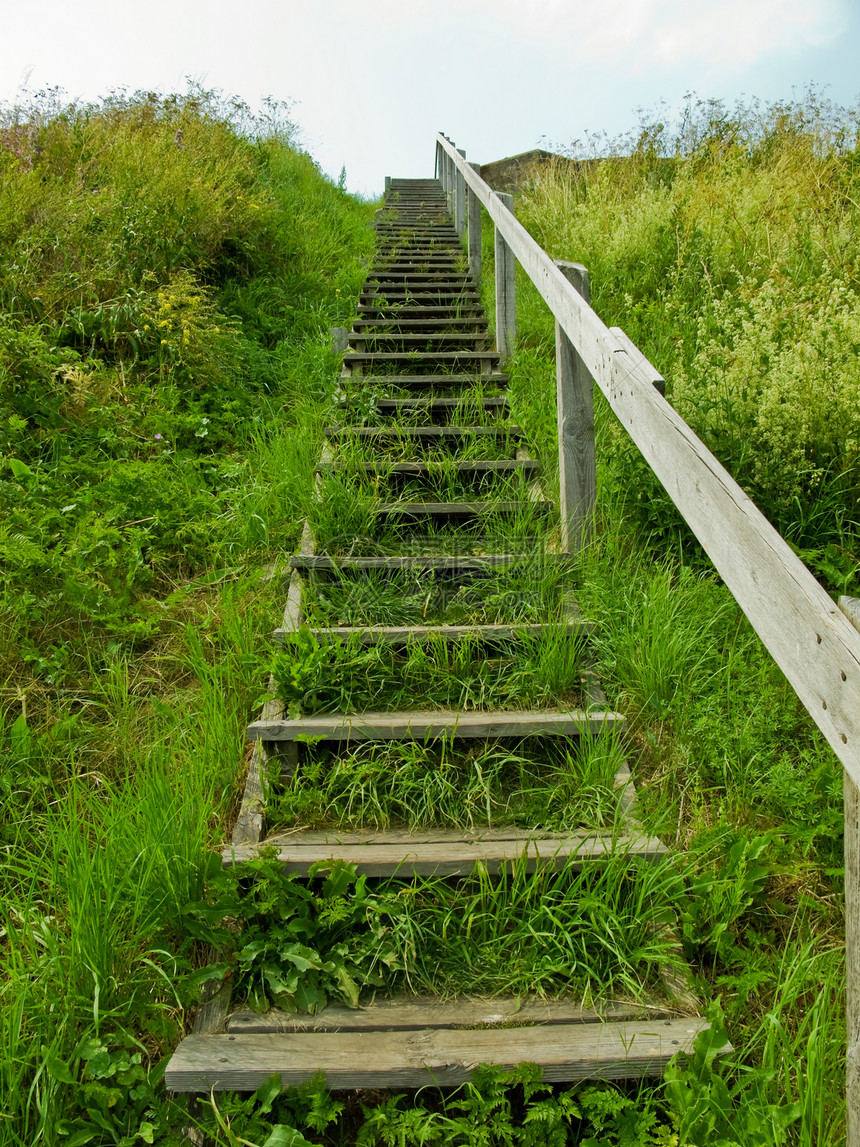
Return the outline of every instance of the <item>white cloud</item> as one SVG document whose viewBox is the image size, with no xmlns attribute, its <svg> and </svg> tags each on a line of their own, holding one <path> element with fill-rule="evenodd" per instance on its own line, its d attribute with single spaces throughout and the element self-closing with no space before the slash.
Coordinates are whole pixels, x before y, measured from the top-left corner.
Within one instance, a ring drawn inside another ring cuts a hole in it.
<svg viewBox="0 0 860 1147">
<path fill-rule="evenodd" d="M 792 53 L 832 40 L 840 31 L 844 15 L 844 0 L 720 0 L 604 0 L 600 5 L 590 0 L 470 0 L 473 5 L 482 9 L 487 20 L 503 21 L 524 37 L 563 47 L 580 63 L 613 63 L 625 55 L 637 73 L 656 64 L 675 66 L 694 63 L 746 66 L 773 54 Z"/>
</svg>

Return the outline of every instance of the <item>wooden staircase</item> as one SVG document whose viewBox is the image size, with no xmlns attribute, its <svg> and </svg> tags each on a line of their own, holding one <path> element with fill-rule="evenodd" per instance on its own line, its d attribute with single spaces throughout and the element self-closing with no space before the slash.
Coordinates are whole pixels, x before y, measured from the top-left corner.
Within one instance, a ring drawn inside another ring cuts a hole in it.
<svg viewBox="0 0 860 1147">
<path fill-rule="evenodd" d="M 375 521 L 468 525 L 451 552 L 415 552 L 414 538 L 404 553 L 326 553 L 306 525 L 300 550 L 292 556 L 288 601 L 277 639 L 283 641 L 305 623 L 305 595 L 311 578 L 339 581 L 355 576 L 422 577 L 430 590 L 452 578 L 465 582 L 525 561 L 564 562 L 567 556 L 547 549 L 536 555 L 529 541 L 502 553 L 478 530 L 498 516 L 552 510 L 537 482 L 540 463 L 527 452 L 523 431 L 510 420 L 506 374 L 488 329 L 477 284 L 471 279 L 440 183 L 435 180 L 392 180 L 376 225 L 378 245 L 343 359 L 340 392 L 343 421 L 328 428 L 318 481 L 326 474 L 378 476 L 391 493 L 377 506 Z M 704 1023 L 682 977 L 667 969 L 656 997 L 608 1001 L 590 1008 L 568 999 L 376 999 L 357 1009 L 331 1004 L 313 1016 L 274 1011 L 262 1016 L 231 1004 L 229 987 L 214 984 L 198 1015 L 194 1033 L 182 1041 L 167 1067 L 166 1084 L 173 1092 L 250 1091 L 276 1073 L 285 1086 L 298 1084 L 323 1071 L 331 1089 L 461 1084 L 478 1064 L 538 1063 L 548 1081 L 657 1075 L 677 1051 L 689 1051 Z M 596 737 L 623 727 L 623 718 L 610 710 L 593 672 L 583 679 L 582 703 L 576 708 L 338 713 L 289 718 L 282 704 L 271 702 L 247 731 L 254 748 L 242 809 L 223 863 L 239 866 L 265 847 L 274 848 L 287 871 L 304 877 L 315 863 L 341 857 L 369 877 L 467 877 L 479 863 L 491 875 L 525 862 L 531 872 L 542 866 L 589 866 L 623 854 L 635 880 L 636 866 L 659 859 L 667 850 L 637 824 L 630 771 L 623 765 L 615 779 L 622 816 L 622 831 L 553 832 L 512 826 L 461 831 L 430 827 L 421 831 L 305 830 L 265 835 L 263 779 L 276 755 L 284 785 L 289 783 L 304 742 L 346 748 L 365 741 L 479 741 Z M 370 621 L 366 626 L 319 625 L 311 630 L 318 642 L 384 643 L 394 648 L 421 641 L 480 642 L 497 657 L 517 658 L 517 643 L 543 634 L 546 623 L 388 626 Z M 560 624 L 569 641 L 586 642 L 593 630 L 567 593 Z M 462 502 L 436 498 L 434 480 L 441 470 L 474 487 L 475 494 Z M 461 458 L 464 443 L 491 439 L 504 457 Z M 373 424 L 349 419 L 358 395 L 372 398 Z M 521 497 L 492 498 L 494 484 L 520 476 Z M 398 496 L 403 482 L 424 491 L 420 498 Z M 410 457 L 390 459 L 392 444 Z M 357 443 L 374 456 L 357 457 Z"/>
</svg>

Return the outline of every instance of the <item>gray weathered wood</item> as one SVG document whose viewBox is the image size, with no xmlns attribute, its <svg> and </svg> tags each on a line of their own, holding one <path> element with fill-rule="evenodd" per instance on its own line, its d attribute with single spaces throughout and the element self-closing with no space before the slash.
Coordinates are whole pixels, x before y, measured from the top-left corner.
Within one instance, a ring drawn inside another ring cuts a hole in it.
<svg viewBox="0 0 860 1147">
<path fill-rule="evenodd" d="M 506 422 L 500 422 L 492 425 L 394 426 L 369 427 L 365 426 L 330 426 L 325 428 L 325 433 L 328 438 L 347 437 L 374 439 L 396 437 L 422 439 L 444 438 L 495 437 L 522 438 L 523 429 L 518 425 Z"/>
<path fill-rule="evenodd" d="M 290 1013 L 278 1008 L 262 1014 L 244 1008 L 229 1016 L 226 1027 L 229 1034 L 266 1034 L 313 1031 L 405 1031 L 410 1030 L 479 1027 L 483 1028 L 586 1023 L 668 1018 L 677 1014 L 666 1001 L 646 997 L 643 1001 L 611 1002 L 601 1007 L 586 1007 L 572 1000 L 498 997 L 487 999 L 462 998 L 441 1000 L 430 997 L 382 998 L 362 1007 L 353 1008 L 340 1004 L 330 1004 L 314 1015 Z"/>
<path fill-rule="evenodd" d="M 439 826 L 421 829 L 394 828 L 384 829 L 348 829 L 332 828 L 314 829 L 294 828 L 267 836 L 264 845 L 288 848 L 311 848 L 340 846 L 349 847 L 367 846 L 380 847 L 391 846 L 401 850 L 418 845 L 467 845 L 518 842 L 520 847 L 527 842 L 539 840 L 551 851 L 565 842 L 586 842 L 598 837 L 604 842 L 613 840 L 617 843 L 628 838 L 582 829 L 575 832 L 546 832 L 509 825 L 495 828 L 477 826 L 471 829 L 452 829 Z M 643 838 L 647 835 L 640 830 L 635 835 Z"/>
<path fill-rule="evenodd" d="M 495 232 L 495 319 L 496 345 L 500 357 L 504 362 L 512 353 L 515 340 L 516 330 L 515 259 L 511 249 L 505 240 L 503 228 L 497 225 Z M 497 191 L 496 198 L 501 209 L 513 216 L 513 195 Z"/>
<path fill-rule="evenodd" d="M 664 377 L 652 366 L 643 353 L 621 327 L 610 327 L 610 331 L 616 338 L 619 344 L 646 373 L 651 375 L 653 387 L 664 397 L 666 392 L 666 382 Z"/>
<path fill-rule="evenodd" d="M 506 737 L 547 736 L 574 736 L 596 734 L 611 728 L 623 729 L 624 718 L 613 712 L 545 710 L 471 711 L 428 710 L 396 712 L 366 712 L 349 715 L 333 714 L 310 716 L 295 720 L 262 720 L 251 723 L 247 729 L 248 739 L 281 740 L 291 741 L 299 737 L 316 737 L 343 742 L 369 740 L 421 740 L 442 737 L 482 739 Z"/>
<path fill-rule="evenodd" d="M 379 515 L 425 517 L 429 516 L 450 517 L 484 517 L 490 515 L 508 516 L 522 513 L 526 505 L 548 510 L 553 504 L 541 498 L 527 503 L 517 500 L 496 501 L 484 500 L 465 502 L 421 502 L 405 500 L 393 502 L 380 503 L 374 507 L 374 513 Z"/>
<path fill-rule="evenodd" d="M 480 202 L 472 189 L 468 188 L 466 192 L 467 200 L 468 259 L 470 273 L 476 282 L 480 282 L 482 270 L 482 249 L 481 242 L 482 212 Z M 471 169 L 476 170 L 476 165 L 470 164 Z"/>
<path fill-rule="evenodd" d="M 312 554 L 308 555 L 299 554 L 290 556 L 290 564 L 295 569 L 326 570 L 336 573 L 352 570 L 430 570 L 463 574 L 484 572 L 490 569 L 503 568 L 522 563 L 528 557 L 521 554 L 496 554 L 409 556 L 332 557 L 325 555 Z M 541 560 L 551 560 L 554 555 L 544 553 Z"/>
<path fill-rule="evenodd" d="M 703 1019 L 631 1021 L 620 1023 L 558 1025 L 475 1031 L 432 1029 L 415 1032 L 381 1032 L 187 1036 L 168 1063 L 165 1081 L 167 1088 L 176 1092 L 208 1092 L 213 1089 L 252 1091 L 277 1074 L 283 1086 L 297 1086 L 322 1071 L 331 1090 L 354 1088 L 449 1086 L 468 1082 L 477 1064 L 492 1064 L 508 1070 L 523 1062 L 537 1063 L 547 1083 L 583 1079 L 619 1079 L 661 1074 L 669 1060 L 679 1052 L 691 1053 L 695 1037 L 709 1026 Z"/>
<path fill-rule="evenodd" d="M 453 837 L 440 842 L 422 843 L 412 839 L 390 844 L 360 843 L 305 844 L 299 836 L 278 847 L 275 855 L 287 874 L 306 876 L 313 865 L 332 860 L 354 864 L 358 872 L 371 878 L 400 877 L 464 877 L 470 875 L 478 863 L 487 874 L 496 875 L 516 867 L 531 873 L 543 867 L 579 869 L 618 855 L 637 861 L 651 861 L 665 857 L 667 849 L 657 837 L 623 835 L 573 834 L 562 840 L 554 838 L 464 842 Z M 260 845 L 225 848 L 221 857 L 225 867 L 245 863 L 257 856 Z M 271 842 L 266 841 L 264 847 L 268 850 Z"/>
<path fill-rule="evenodd" d="M 331 344 L 332 352 L 336 355 L 341 355 L 348 349 L 348 330 L 344 327 L 331 327 Z"/>
<path fill-rule="evenodd" d="M 593 380 L 563 328 L 556 322 L 556 363 L 561 535 L 563 548 L 573 554 L 578 553 L 591 538 L 596 500 L 596 465 L 594 423 Z M 590 302 L 590 288 L 587 268 L 577 263 L 557 261 L 556 265 L 586 302 Z"/>
<path fill-rule="evenodd" d="M 860 1147 L 860 792 L 847 771 L 843 770 L 844 818 L 845 912 L 846 1016 L 846 1106 L 847 1126 L 846 1147 Z M 838 605 L 843 614 L 860 630 L 860 599 L 842 596 L 838 600 Z"/>
<path fill-rule="evenodd" d="M 455 185 L 454 210 L 455 226 L 458 237 L 462 240 L 465 231 L 466 221 L 466 190 L 464 177 L 462 171 L 458 168 L 455 175 Z M 459 155 L 465 160 L 465 150 L 458 149 Z"/>
<path fill-rule="evenodd" d="M 744 612 L 856 784 L 860 781 L 860 637 L 808 570 L 701 441 L 654 388 L 655 370 L 635 361 L 567 281 L 546 253 L 503 206 L 485 183 L 466 166 L 463 174 L 575 347 L 612 408 L 706 550 Z"/>
<path fill-rule="evenodd" d="M 539 468 L 539 463 L 531 457 L 519 457 L 519 450 L 517 459 L 487 460 L 457 460 L 452 463 L 446 461 L 408 462 L 389 463 L 384 461 L 355 463 L 351 461 L 346 463 L 319 464 L 319 470 L 329 469 L 352 472 L 356 470 L 360 472 L 377 474 L 383 477 L 395 475 L 410 476 L 443 476 L 449 474 L 457 476 L 521 472 L 525 474 L 534 474 Z"/>
<path fill-rule="evenodd" d="M 509 624 L 417 626 L 386 627 L 382 626 L 313 628 L 312 632 L 321 640 L 354 640 L 366 644 L 384 643 L 401 644 L 426 641 L 434 639 L 455 642 L 465 639 L 492 644 L 498 642 L 512 641 L 549 634 L 558 634 L 564 631 L 573 638 L 591 636 L 595 630 L 595 625 L 580 620 L 567 622 L 562 626 L 551 624 Z M 274 641 L 282 642 L 286 633 L 285 629 L 276 629 L 273 634 Z"/>
</svg>

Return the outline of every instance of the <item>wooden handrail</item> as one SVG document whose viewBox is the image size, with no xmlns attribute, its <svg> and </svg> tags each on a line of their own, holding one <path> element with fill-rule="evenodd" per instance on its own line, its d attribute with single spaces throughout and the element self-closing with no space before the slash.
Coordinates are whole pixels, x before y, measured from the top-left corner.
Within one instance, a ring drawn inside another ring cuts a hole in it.
<svg viewBox="0 0 860 1147">
<path fill-rule="evenodd" d="M 757 507 L 654 386 L 660 375 L 640 351 L 635 353 L 605 325 L 550 258 L 444 135 L 435 136 L 440 155 L 487 211 L 496 228 L 547 304 L 611 407 L 693 531 L 771 655 L 782 670 L 855 784 L 860 783 L 860 635 Z"/>
</svg>

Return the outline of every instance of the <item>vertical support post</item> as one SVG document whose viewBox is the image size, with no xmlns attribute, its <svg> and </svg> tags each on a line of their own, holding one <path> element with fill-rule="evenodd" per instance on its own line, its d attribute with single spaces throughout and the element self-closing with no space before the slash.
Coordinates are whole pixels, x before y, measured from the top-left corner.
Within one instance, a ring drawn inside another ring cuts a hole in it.
<svg viewBox="0 0 860 1147">
<path fill-rule="evenodd" d="M 448 211 L 453 217 L 454 211 L 454 192 L 455 188 L 454 177 L 454 168 L 453 161 L 447 153 L 445 154 L 446 172 L 446 183 L 447 205 Z"/>
<path fill-rule="evenodd" d="M 465 231 L 466 219 L 466 188 L 464 175 L 460 169 L 455 166 L 455 225 L 458 237 L 462 240 Z M 465 158 L 465 150 L 458 149 L 460 156 Z"/>
<path fill-rule="evenodd" d="M 561 530 L 563 550 L 576 555 L 589 540 L 593 527 L 593 519 L 596 500 L 596 467 L 594 425 L 593 380 L 567 335 L 556 321 L 556 358 Z M 587 268 L 577 263 L 556 261 L 556 265 L 586 302 L 590 302 L 590 288 Z"/>
<path fill-rule="evenodd" d="M 468 255 L 470 272 L 475 281 L 480 281 L 482 266 L 482 247 L 481 242 L 482 212 L 480 200 L 470 187 L 467 191 Z M 473 170 L 477 170 L 477 165 L 469 164 Z"/>
<path fill-rule="evenodd" d="M 384 188 L 386 195 L 390 189 L 391 180 L 391 176 L 385 175 L 385 184 Z"/>
<path fill-rule="evenodd" d="M 331 338 L 331 347 L 333 355 L 342 355 L 348 349 L 349 341 L 349 332 L 347 327 L 332 327 L 330 332 Z"/>
<path fill-rule="evenodd" d="M 847 772 L 843 770 L 844 815 L 845 909 L 846 988 L 846 1110 L 847 1128 L 846 1147 L 860 1147 L 860 792 Z M 860 599 L 843 596 L 838 599 L 838 606 L 855 627 L 860 631 Z"/>
<path fill-rule="evenodd" d="M 495 320 L 497 349 L 503 361 L 511 356 L 515 339 L 516 329 L 515 257 L 496 226 L 495 231 Z M 513 195 L 501 192 L 496 192 L 497 198 L 513 213 Z"/>
</svg>

